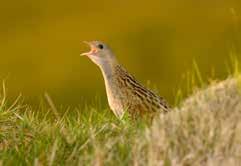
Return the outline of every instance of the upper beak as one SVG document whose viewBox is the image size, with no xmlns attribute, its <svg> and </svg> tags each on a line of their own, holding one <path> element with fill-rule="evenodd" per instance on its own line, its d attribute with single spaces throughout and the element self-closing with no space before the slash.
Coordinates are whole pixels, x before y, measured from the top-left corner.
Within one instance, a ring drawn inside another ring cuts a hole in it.
<svg viewBox="0 0 241 166">
<path fill-rule="evenodd" d="M 84 41 L 82 42 L 90 46 L 91 50 L 89 52 L 81 53 L 80 56 L 84 56 L 92 54 L 93 50 L 93 44 L 92 46 L 91 42 Z"/>
</svg>

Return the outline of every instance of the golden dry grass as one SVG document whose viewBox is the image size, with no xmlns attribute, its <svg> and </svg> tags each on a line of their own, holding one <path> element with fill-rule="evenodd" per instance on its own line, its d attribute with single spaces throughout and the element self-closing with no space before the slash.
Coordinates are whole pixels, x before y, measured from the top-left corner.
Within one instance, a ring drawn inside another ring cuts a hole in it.
<svg viewBox="0 0 241 166">
<path fill-rule="evenodd" d="M 240 78 L 232 78 L 222 82 L 213 84 L 206 89 L 198 91 L 183 102 L 180 108 L 176 108 L 174 111 L 167 115 L 162 115 L 156 119 L 153 125 L 145 130 L 145 137 L 138 138 L 137 144 L 136 145 L 138 150 L 134 153 L 137 155 L 136 163 L 141 164 L 146 162 L 150 165 L 215 165 L 238 165 L 241 161 L 241 107 Z"/>
</svg>

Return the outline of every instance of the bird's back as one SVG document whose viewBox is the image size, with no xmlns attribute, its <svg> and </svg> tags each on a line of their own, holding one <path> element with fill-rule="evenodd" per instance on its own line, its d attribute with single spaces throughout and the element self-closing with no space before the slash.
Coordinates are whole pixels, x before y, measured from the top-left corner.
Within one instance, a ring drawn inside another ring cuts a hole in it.
<svg viewBox="0 0 241 166">
<path fill-rule="evenodd" d="M 106 86 L 107 90 L 107 93 L 109 104 L 111 108 L 114 112 L 116 114 L 123 114 L 126 109 L 132 116 L 136 116 L 149 114 L 162 113 L 168 112 L 170 109 L 166 101 L 162 98 L 146 88 L 136 81 L 136 79 L 127 72 L 122 66 L 118 65 L 116 65 L 114 69 L 114 73 L 111 79 L 111 81 L 109 81 L 109 85 Z"/>
</svg>

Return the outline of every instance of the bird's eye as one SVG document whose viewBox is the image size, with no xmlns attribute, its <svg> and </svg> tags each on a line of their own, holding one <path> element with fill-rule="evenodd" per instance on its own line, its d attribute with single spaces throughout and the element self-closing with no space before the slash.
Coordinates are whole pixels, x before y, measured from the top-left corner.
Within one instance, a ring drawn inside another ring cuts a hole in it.
<svg viewBox="0 0 241 166">
<path fill-rule="evenodd" d="M 99 49 L 103 49 L 105 47 L 101 44 L 99 44 L 98 47 Z"/>
</svg>

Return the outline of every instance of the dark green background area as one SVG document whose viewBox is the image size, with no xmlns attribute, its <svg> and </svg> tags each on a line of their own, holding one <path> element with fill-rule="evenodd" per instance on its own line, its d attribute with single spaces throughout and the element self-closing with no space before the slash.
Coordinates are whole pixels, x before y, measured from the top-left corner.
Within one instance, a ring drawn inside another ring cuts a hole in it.
<svg viewBox="0 0 241 166">
<path fill-rule="evenodd" d="M 152 86 L 156 86 L 160 93 L 173 103 L 177 88 L 182 86 L 185 74 L 192 69 L 193 60 L 195 59 L 205 80 L 214 75 L 214 78 L 221 79 L 227 77 L 227 65 L 232 51 L 239 59 L 241 52 L 241 1 L 237 0 L 181 0 L 157 0 L 141 1 L 137 0 L 127 1 L 113 1 L 109 0 L 99 1 L 80 1 L 76 0 L 62 1 L 46 1 L 14 0 L 12 1 L 2 1 L 0 8 L 0 79 L 7 79 L 8 95 L 13 97 L 21 92 L 29 102 L 37 101 L 44 92 L 48 91 L 57 103 L 69 105 L 77 105 L 84 101 L 90 101 L 97 95 L 106 100 L 104 85 L 100 71 L 92 62 L 85 57 L 79 57 L 80 53 L 89 49 L 80 41 L 89 40 L 102 40 L 112 47 L 120 62 L 141 82 L 145 84 L 150 81 Z"/>
</svg>

